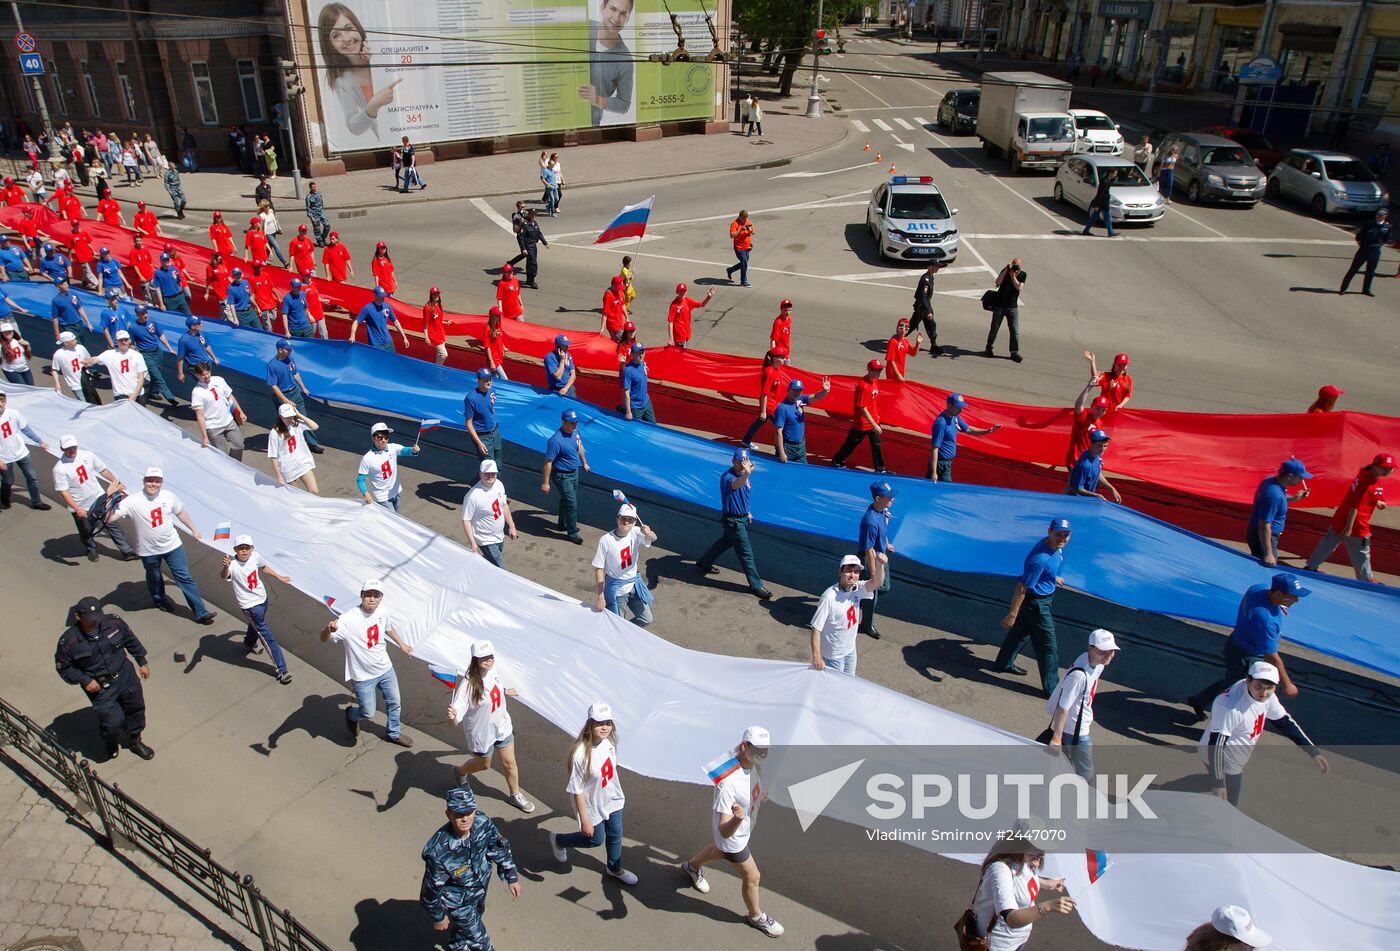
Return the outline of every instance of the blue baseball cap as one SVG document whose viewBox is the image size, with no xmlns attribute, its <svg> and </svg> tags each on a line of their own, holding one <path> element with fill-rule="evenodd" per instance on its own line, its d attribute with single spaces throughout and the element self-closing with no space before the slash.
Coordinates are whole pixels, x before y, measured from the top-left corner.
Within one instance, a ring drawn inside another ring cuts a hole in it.
<svg viewBox="0 0 1400 951">
<path fill-rule="evenodd" d="M 732 457 L 732 462 L 742 462 L 750 460 L 750 455 L 747 449 L 741 448 L 735 451 Z"/>
<path fill-rule="evenodd" d="M 554 345 L 556 348 L 561 347 L 566 349 L 570 347 L 571 343 L 565 335 L 559 333 L 554 339 Z"/>
<path fill-rule="evenodd" d="M 491 369 L 483 367 L 476 370 L 476 377 L 478 380 L 489 379 L 493 376 Z"/>
<path fill-rule="evenodd" d="M 115 288 L 111 288 L 106 291 L 105 296 L 108 300 L 116 300 L 119 296 L 119 292 Z"/>
<path fill-rule="evenodd" d="M 791 391 L 801 392 L 804 388 L 803 382 L 799 379 L 794 379 L 789 382 L 788 389 Z"/>
<path fill-rule="evenodd" d="M 197 316 L 191 316 L 186 318 L 185 323 L 186 327 L 191 329 L 201 323 L 201 318 Z"/>
<path fill-rule="evenodd" d="M 578 422 L 578 413 L 574 410 L 570 409 L 565 411 L 561 415 L 561 422 Z"/>
<path fill-rule="evenodd" d="M 871 483 L 869 487 L 872 498 L 885 497 L 894 498 L 897 493 L 893 486 L 887 481 L 880 480 Z"/>
<path fill-rule="evenodd" d="M 1111 436 L 1106 430 L 1100 429 L 1096 429 L 1090 432 L 1090 439 L 1091 443 L 1098 443 L 1110 441 Z"/>
<path fill-rule="evenodd" d="M 947 406 L 954 406 L 965 407 L 967 402 L 961 393 L 950 393 L 946 400 Z"/>
<path fill-rule="evenodd" d="M 477 811 L 477 804 L 473 793 L 470 788 L 463 786 L 457 786 L 447 792 L 445 796 L 447 810 L 456 815 L 464 816 Z"/>
<path fill-rule="evenodd" d="M 148 313 L 148 308 L 146 304 L 137 304 L 135 310 L 137 315 L 144 315 Z"/>
<path fill-rule="evenodd" d="M 1049 530 L 1053 532 L 1071 532 L 1071 527 L 1070 520 L 1063 517 L 1059 517 L 1051 520 L 1049 526 Z"/>
<path fill-rule="evenodd" d="M 1299 578 L 1291 574 L 1285 573 L 1278 573 L 1271 578 L 1270 591 L 1291 594 L 1301 599 L 1309 595 L 1311 590 L 1303 586 Z"/>
<path fill-rule="evenodd" d="M 631 347 L 630 352 L 634 355 L 645 351 L 645 347 L 639 343 L 634 343 Z"/>
<path fill-rule="evenodd" d="M 381 286 L 377 285 L 373 289 L 373 295 L 376 297 L 387 297 L 387 291 Z"/>
<path fill-rule="evenodd" d="M 279 338 L 275 347 L 280 350 L 286 350 L 290 352 L 292 349 L 292 341 L 288 338 Z"/>
<path fill-rule="evenodd" d="M 106 255 L 110 254 L 110 250 L 107 246 L 100 247 L 99 254 L 102 255 Z"/>
<path fill-rule="evenodd" d="M 1313 478 L 1313 474 L 1308 471 L 1302 461 L 1296 458 L 1290 458 L 1281 465 L 1279 470 L 1281 474 L 1294 475 L 1306 479 Z"/>
<path fill-rule="evenodd" d="M 289 285 L 291 289 L 296 290 L 300 289 L 302 286 L 302 281 L 296 278 L 292 278 Z"/>
<path fill-rule="evenodd" d="M 54 246 L 50 243 L 46 243 L 43 247 L 44 252 L 54 252 Z"/>
<path fill-rule="evenodd" d="M 167 252 L 162 252 L 160 257 L 160 261 L 164 264 L 170 262 L 172 256 Z"/>
<path fill-rule="evenodd" d="M 242 269 L 238 267 L 231 268 L 231 277 L 234 279 L 238 279 L 242 277 Z"/>
</svg>

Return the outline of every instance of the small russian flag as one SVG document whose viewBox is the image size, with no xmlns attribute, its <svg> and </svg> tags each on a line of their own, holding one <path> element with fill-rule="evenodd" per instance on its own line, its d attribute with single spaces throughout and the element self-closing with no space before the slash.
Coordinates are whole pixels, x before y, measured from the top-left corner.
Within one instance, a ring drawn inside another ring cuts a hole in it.
<svg viewBox="0 0 1400 951">
<path fill-rule="evenodd" d="M 213 534 L 213 541 L 228 540 L 231 538 L 231 522 L 225 521 L 217 524 Z"/>
<path fill-rule="evenodd" d="M 331 596 L 327 595 L 322 597 L 323 602 L 325 603 L 328 608 L 333 607 L 335 599 Z"/>
<path fill-rule="evenodd" d="M 444 668 L 433 665 L 429 665 L 429 671 L 432 678 L 450 688 L 455 690 L 460 680 L 461 674 L 457 671 Z"/>
<path fill-rule="evenodd" d="M 440 419 L 425 419 L 420 424 L 419 432 L 421 433 L 437 429 L 441 426 L 442 420 Z"/>
<path fill-rule="evenodd" d="M 712 783 L 717 785 L 725 778 L 741 768 L 736 754 L 732 751 L 718 757 L 705 766 L 705 770 Z"/>
<path fill-rule="evenodd" d="M 1091 884 L 1096 882 L 1105 872 L 1109 864 L 1106 853 L 1102 850 L 1086 849 L 1087 870 Z"/>
<path fill-rule="evenodd" d="M 655 195 L 638 204 L 625 206 L 617 216 L 611 221 L 594 242 L 596 244 L 606 243 L 623 238 L 638 238 L 643 237 Z"/>
<path fill-rule="evenodd" d="M 613 498 L 620 504 L 628 504 L 628 500 L 625 494 L 621 490 L 615 489 L 612 492 Z"/>
</svg>

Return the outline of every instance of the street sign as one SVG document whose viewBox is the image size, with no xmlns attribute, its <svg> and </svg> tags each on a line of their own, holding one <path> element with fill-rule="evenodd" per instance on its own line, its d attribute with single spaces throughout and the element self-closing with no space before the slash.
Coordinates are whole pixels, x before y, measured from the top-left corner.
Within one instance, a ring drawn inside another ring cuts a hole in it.
<svg viewBox="0 0 1400 951">
<path fill-rule="evenodd" d="M 1238 83 L 1245 85 L 1276 85 L 1283 77 L 1283 67 L 1270 56 L 1258 56 L 1239 68 L 1236 77 Z"/>
<path fill-rule="evenodd" d="M 26 32 L 21 32 L 16 35 L 15 40 L 17 47 L 21 53 L 33 53 L 37 48 L 37 42 L 33 35 Z"/>
<path fill-rule="evenodd" d="M 43 75 L 45 71 L 42 56 L 37 53 L 22 54 L 19 58 L 21 69 L 23 75 L 32 76 Z"/>
</svg>

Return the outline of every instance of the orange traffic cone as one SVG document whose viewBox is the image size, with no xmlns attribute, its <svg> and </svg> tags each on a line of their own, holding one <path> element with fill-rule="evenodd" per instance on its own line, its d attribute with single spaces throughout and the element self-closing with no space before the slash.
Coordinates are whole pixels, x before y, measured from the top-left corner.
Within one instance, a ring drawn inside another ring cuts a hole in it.
<svg viewBox="0 0 1400 951">
<path fill-rule="evenodd" d="M 892 162 L 889 167 L 888 173 L 892 175 L 895 174 L 896 170 L 895 164 Z"/>
<path fill-rule="evenodd" d="M 869 142 L 866 142 L 864 146 L 864 150 L 863 151 L 867 152 L 871 151 L 871 147 Z"/>
<path fill-rule="evenodd" d="M 882 160 L 881 153 L 877 150 L 875 157 L 875 161 L 878 162 Z"/>
</svg>

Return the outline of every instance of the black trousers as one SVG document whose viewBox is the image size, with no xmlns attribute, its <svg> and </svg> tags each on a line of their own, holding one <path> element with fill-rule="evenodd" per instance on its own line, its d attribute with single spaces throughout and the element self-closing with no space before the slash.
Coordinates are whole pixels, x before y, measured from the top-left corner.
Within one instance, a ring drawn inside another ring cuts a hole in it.
<svg viewBox="0 0 1400 951">
<path fill-rule="evenodd" d="M 832 460 L 834 465 L 841 465 L 861 443 L 864 439 L 869 438 L 873 467 L 878 470 L 885 470 L 885 465 L 882 450 L 882 440 L 881 435 L 873 430 L 861 430 L 853 428 L 848 431 L 846 439 Z"/>
<path fill-rule="evenodd" d="M 531 284 L 535 283 L 538 271 L 538 246 L 533 244 L 528 246 L 524 249 L 526 257 L 526 281 Z"/>
<path fill-rule="evenodd" d="M 911 316 L 909 332 L 911 336 L 919 331 L 921 326 L 925 328 L 928 334 L 930 351 L 938 350 L 937 337 L 937 326 L 935 318 L 932 312 L 927 312 L 916 309 Z"/>
<path fill-rule="evenodd" d="M 146 718 L 143 690 L 133 664 L 127 663 L 119 676 L 96 694 L 87 694 L 91 704 L 98 717 L 100 732 L 104 740 L 110 743 L 119 743 L 123 732 L 130 737 L 139 736 L 145 728 Z"/>
<path fill-rule="evenodd" d="M 1371 293 L 1372 284 L 1381 256 L 1381 248 L 1368 248 L 1362 247 L 1357 249 L 1350 266 L 1342 282 L 1340 290 L 1345 292 L 1354 276 L 1365 267 L 1363 290 L 1367 294 Z"/>
</svg>

